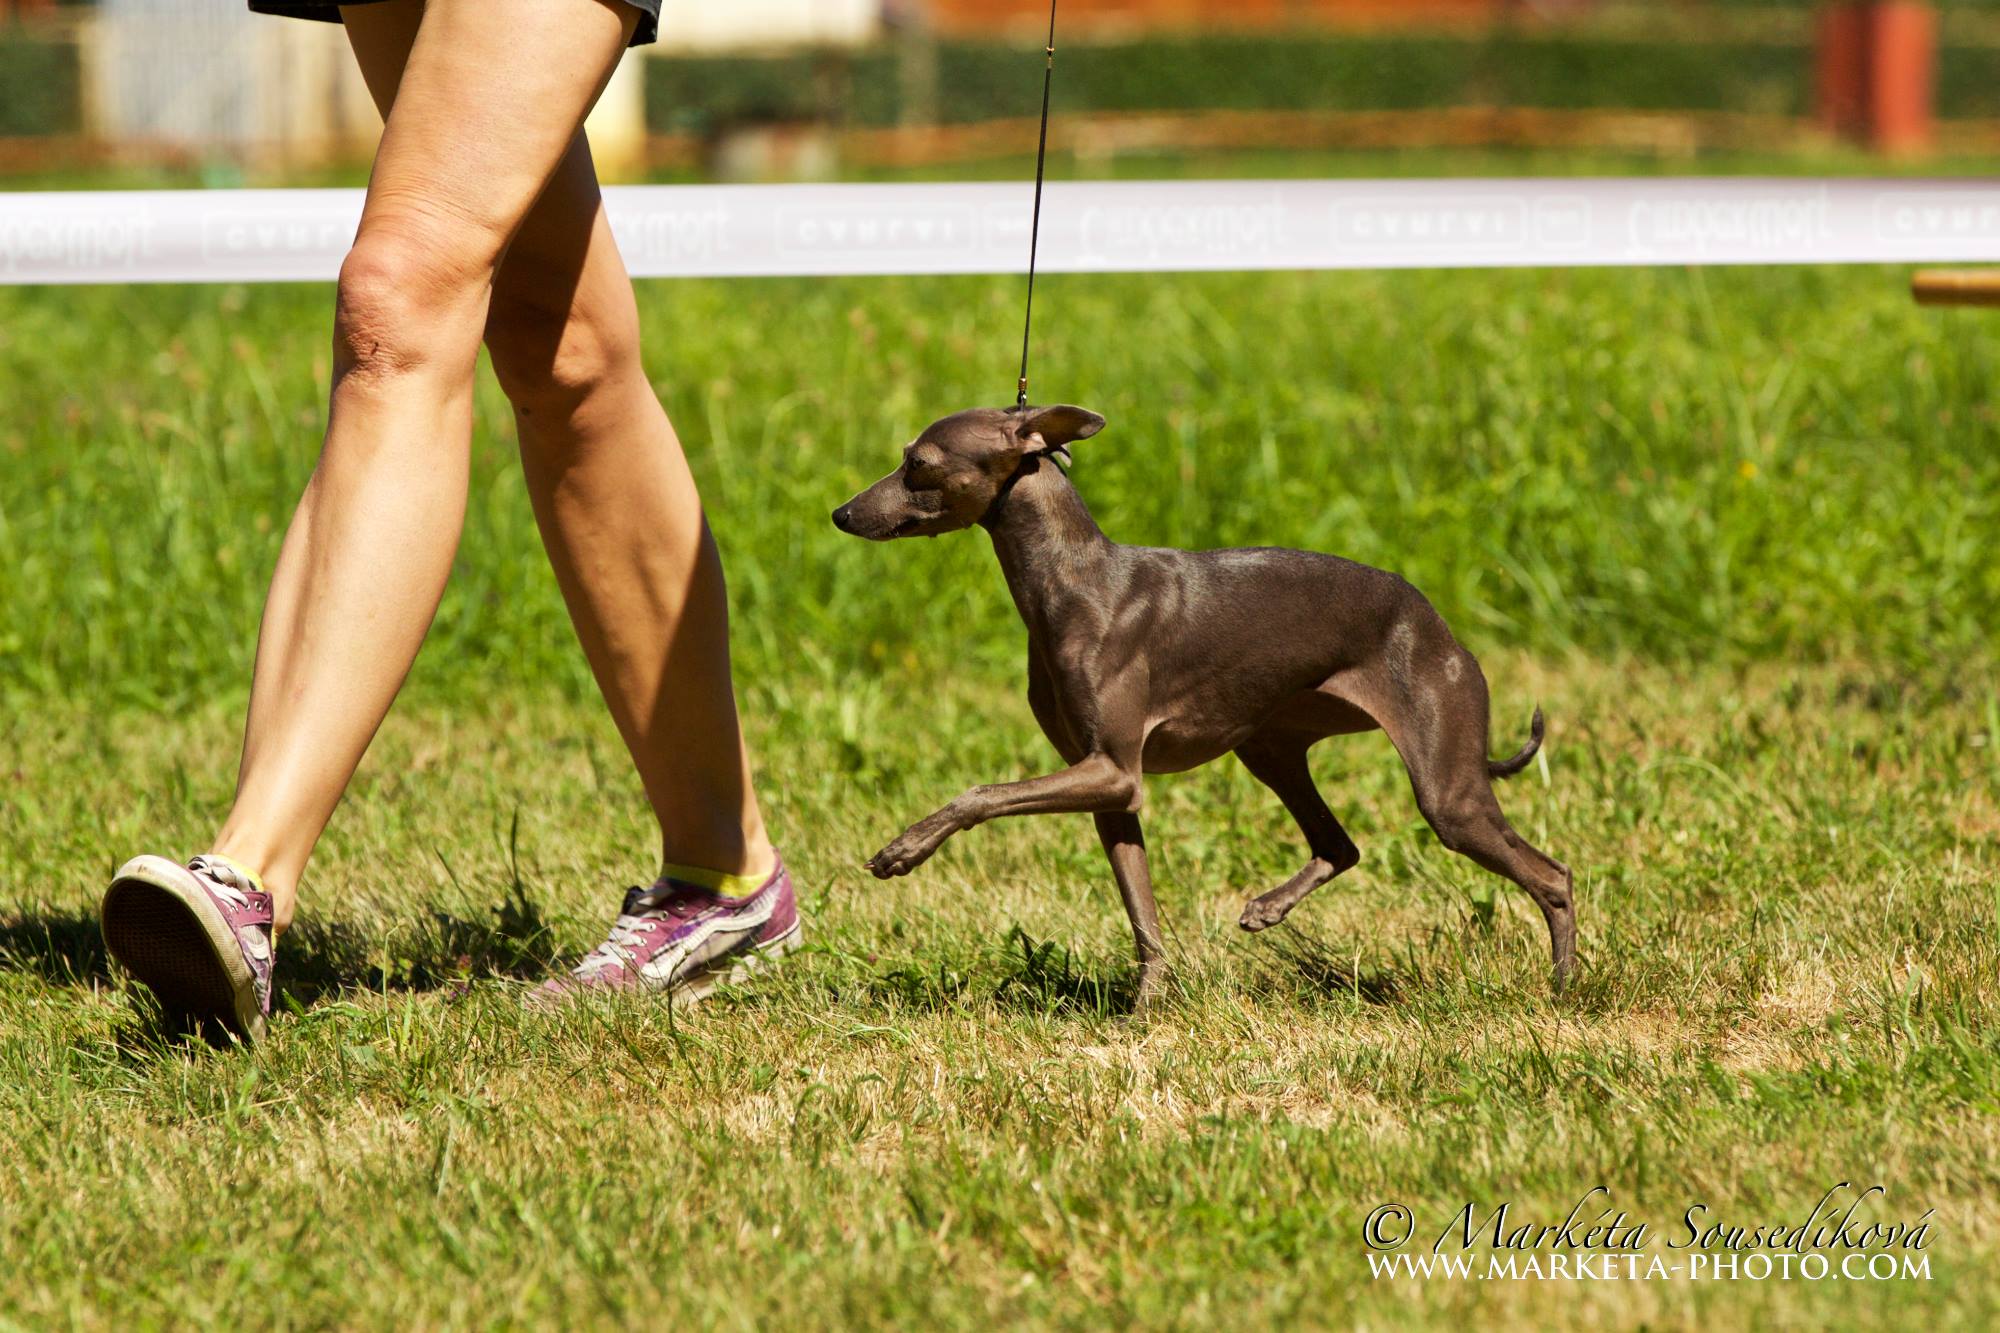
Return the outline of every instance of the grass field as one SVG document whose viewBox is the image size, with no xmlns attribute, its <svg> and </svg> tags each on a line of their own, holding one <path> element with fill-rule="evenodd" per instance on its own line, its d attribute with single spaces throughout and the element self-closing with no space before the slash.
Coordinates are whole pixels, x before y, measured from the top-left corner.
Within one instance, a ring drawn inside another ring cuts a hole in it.
<svg viewBox="0 0 2000 1333">
<path fill-rule="evenodd" d="M 1447 1319 L 1530 1326 L 1980 1326 L 2000 1318 L 2000 713 L 1991 637 L 2000 603 L 2000 424 L 1991 320 L 1911 309 L 1900 271 L 1764 271 L 1055 278 L 1040 309 L 1037 391 L 1104 411 L 1112 429 L 1077 449 L 1076 479 L 1114 537 L 1171 544 L 1295 543 L 1397 568 L 1429 592 L 1495 682 L 1498 750 L 1513 748 L 1537 700 L 1550 715 L 1548 758 L 1502 792 L 1518 826 L 1577 869 L 1584 971 L 1569 995 L 1549 997 L 1539 921 L 1520 897 L 1435 845 L 1382 738 L 1333 741 L 1315 756 L 1324 789 L 1363 849 L 1363 865 L 1263 937 L 1236 932 L 1240 900 L 1290 874 L 1303 853 L 1280 808 L 1231 761 L 1150 786 L 1147 828 L 1178 971 L 1160 1014 L 1128 1024 L 1129 938 L 1086 821 L 1050 818 L 976 830 L 910 878 L 878 885 L 857 864 L 906 822 L 967 785 L 1050 767 L 1021 695 L 1021 635 L 982 535 L 877 548 L 835 534 L 826 514 L 933 414 L 1009 393 L 1018 284 L 997 279 L 647 285 L 649 360 L 702 479 L 731 569 L 740 674 L 772 818 L 802 883 L 813 947 L 781 970 L 682 1016 L 641 1005 L 529 1020 L 514 989 L 595 942 L 620 885 L 649 876 L 649 823 L 542 566 L 497 393 L 483 387 L 471 517 L 454 584 L 412 680 L 311 869 L 301 923 L 280 952 L 283 1015 L 255 1053 L 169 1043 L 109 974 L 93 921 L 101 882 L 133 850 L 196 850 L 226 805 L 258 603 L 285 516 L 312 461 L 327 377 L 324 289 L 0 291 L 0 1323 L 446 1324 L 1416 1326 Z M 1800 1219 L 1839 1181 L 1885 1185 L 1880 1219 L 1932 1218 L 1924 1281 L 1490 1282 L 1371 1279 L 1361 1221 L 1379 1203 L 1407 1204 L 1427 1240 L 1468 1203 L 1551 1221 L 1599 1184 L 1666 1248 L 1692 1204 L 1738 1226 Z"/>
</svg>

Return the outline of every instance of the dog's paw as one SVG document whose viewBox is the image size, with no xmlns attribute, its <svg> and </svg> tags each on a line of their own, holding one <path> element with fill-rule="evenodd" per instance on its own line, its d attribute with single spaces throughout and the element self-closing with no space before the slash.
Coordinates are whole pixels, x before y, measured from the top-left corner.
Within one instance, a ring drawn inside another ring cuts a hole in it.
<svg viewBox="0 0 2000 1333">
<path fill-rule="evenodd" d="M 915 866 L 908 858 L 897 854 L 897 844 L 892 844 L 874 855 L 866 864 L 866 868 L 877 878 L 884 879 L 905 875 Z"/>
<path fill-rule="evenodd" d="M 914 829 L 900 836 L 875 854 L 867 864 L 867 868 L 878 878 L 886 879 L 906 874 L 924 862 L 936 850 L 936 842 L 920 837 Z"/>
<path fill-rule="evenodd" d="M 1117 1021 L 1131 1026 L 1142 1027 L 1150 1022 L 1162 1009 L 1167 967 L 1156 963 L 1150 970 L 1142 966 L 1131 1008 Z"/>
<path fill-rule="evenodd" d="M 1254 899 L 1246 905 L 1239 919 L 1239 925 L 1245 932 L 1257 932 L 1279 923 L 1288 914 L 1291 904 L 1279 905 L 1265 902 L 1261 899 Z"/>
<path fill-rule="evenodd" d="M 930 858 L 954 832 L 957 826 L 940 812 L 911 826 L 869 860 L 866 867 L 879 878 L 889 878 L 906 874 Z"/>
</svg>

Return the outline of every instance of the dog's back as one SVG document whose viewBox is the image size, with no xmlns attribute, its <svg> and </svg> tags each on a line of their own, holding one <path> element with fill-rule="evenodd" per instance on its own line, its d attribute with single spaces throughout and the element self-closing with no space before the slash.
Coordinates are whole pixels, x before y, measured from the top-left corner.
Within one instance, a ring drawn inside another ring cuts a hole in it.
<svg viewBox="0 0 2000 1333">
<path fill-rule="evenodd" d="M 1199 679 L 1201 685 L 1282 697 L 1386 653 L 1397 630 L 1429 640 L 1438 631 L 1450 643 L 1449 630 L 1421 593 L 1400 576 L 1338 556 L 1274 547 L 1186 551 L 1168 548 L 1120 547 L 1120 597 L 1135 622 L 1142 622 L 1153 660 L 1167 656 L 1176 679 Z"/>
</svg>

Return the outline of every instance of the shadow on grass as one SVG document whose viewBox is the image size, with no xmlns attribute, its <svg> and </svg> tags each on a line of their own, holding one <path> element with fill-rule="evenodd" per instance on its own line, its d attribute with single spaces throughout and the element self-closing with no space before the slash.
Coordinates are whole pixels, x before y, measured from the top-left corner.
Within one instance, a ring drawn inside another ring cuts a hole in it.
<svg viewBox="0 0 2000 1333">
<path fill-rule="evenodd" d="M 1086 966 L 1069 946 L 1053 941 L 1038 941 L 1016 925 L 993 951 L 976 960 L 964 956 L 880 966 L 872 955 L 865 960 L 861 989 L 875 997 L 915 1011 L 932 1012 L 959 1009 L 988 997 L 1001 1009 L 1034 1014 L 1082 1014 L 1117 1018 L 1130 1013 L 1136 994 L 1136 968 Z"/>
<path fill-rule="evenodd" d="M 1097 967 L 1081 967 L 1073 950 L 1052 940 L 1037 942 L 1017 924 L 1007 935 L 1011 949 L 1019 951 L 1012 971 L 1003 978 L 993 998 L 999 1007 L 1035 1013 L 1085 1014 L 1102 1017 L 1120 1017 L 1132 1013 L 1137 993 L 1137 966 L 1117 968 L 1115 972 Z"/>
<path fill-rule="evenodd" d="M 435 991 L 481 979 L 505 978 L 524 979 L 545 974 L 555 960 L 554 938 L 539 910 L 517 882 L 484 920 L 470 920 L 442 912 L 431 912 L 423 920 L 388 937 L 338 921 L 303 921 L 287 932 L 280 953 L 279 992 L 306 1006 L 325 996 L 354 990 L 417 992 Z"/>
<path fill-rule="evenodd" d="M 302 920 L 284 935 L 278 954 L 277 1005 L 288 997 L 306 1006 L 326 996 L 352 990 L 424 992 L 485 978 L 524 978 L 545 973 L 554 960 L 554 939 L 539 910 L 516 881 L 484 921 L 436 911 L 412 926 L 370 932 L 341 921 Z M 114 979 L 97 918 L 92 912 L 69 910 L 0 918 L 0 968 L 36 975 L 52 984 L 86 988 L 102 986 Z"/>
<path fill-rule="evenodd" d="M 1001 975 L 991 994 L 995 1007 L 1020 1013 L 1125 1018 L 1133 1013 L 1137 992 L 1137 965 L 1081 956 L 1070 946 L 1054 940 L 1038 940 L 1016 925 L 997 952 Z M 1402 1002 L 1411 973 L 1362 962 L 1291 926 L 1261 933 L 1254 963 L 1257 981 L 1270 990 L 1285 992 L 1309 1003 L 1336 999 L 1388 1006 Z M 875 993 L 910 1008 L 928 1011 L 956 1008 L 985 990 L 977 975 L 992 964 L 967 966 L 941 961 L 932 966 L 902 965 L 874 971 L 864 984 Z M 1170 987 L 1177 974 L 1168 971 Z"/>
<path fill-rule="evenodd" d="M 89 912 L 67 911 L 50 913 L 15 915 L 0 919 L 0 969 L 35 975 L 50 983 L 87 991 L 109 988 L 113 979 L 97 916 Z M 142 1064 L 195 1044 L 221 1049 L 234 1043 L 221 1023 L 196 1021 L 164 1010 L 143 987 L 133 987 L 131 1017 L 118 1023 L 111 1035 L 110 1047 L 129 1064 Z"/>
<path fill-rule="evenodd" d="M 100 984 L 109 978 L 108 959 L 96 914 L 67 911 L 41 914 L 11 915 L 0 919 L 0 969 L 33 974 L 54 984 L 87 987 Z"/>
<path fill-rule="evenodd" d="M 1260 933 L 1265 973 L 1270 982 L 1290 988 L 1305 999 L 1345 998 L 1375 1005 L 1394 1005 L 1401 995 L 1405 979 L 1389 968 L 1362 965 L 1356 956 L 1338 954 L 1332 946 L 1290 924 Z"/>
</svg>

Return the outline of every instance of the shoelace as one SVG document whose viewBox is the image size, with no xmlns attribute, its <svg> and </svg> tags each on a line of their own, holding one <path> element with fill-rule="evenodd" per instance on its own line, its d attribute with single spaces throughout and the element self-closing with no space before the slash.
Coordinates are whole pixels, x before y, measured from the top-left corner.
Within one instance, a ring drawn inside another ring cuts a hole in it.
<svg viewBox="0 0 2000 1333">
<path fill-rule="evenodd" d="M 237 907 L 248 909 L 250 903 L 246 893 L 224 877 L 226 871 L 203 857 L 197 856 L 188 862 L 188 869 L 205 880 L 217 891 Z"/>
<path fill-rule="evenodd" d="M 609 966 L 629 966 L 634 962 L 636 949 L 650 932 L 666 924 L 661 915 L 687 921 L 715 904 L 712 896 L 676 888 L 663 894 L 644 908 L 645 915 L 628 911 L 620 914 L 603 942 L 583 957 L 572 971 L 575 976 L 588 977 Z M 628 893 L 628 906 L 639 895 L 658 893 L 659 886 L 649 890 L 631 889 Z"/>
<path fill-rule="evenodd" d="M 579 977 L 590 976 L 608 966 L 629 966 L 634 960 L 636 947 L 648 933 L 660 924 L 657 919 L 621 914 L 614 923 L 605 941 L 584 956 L 572 971 Z"/>
</svg>

